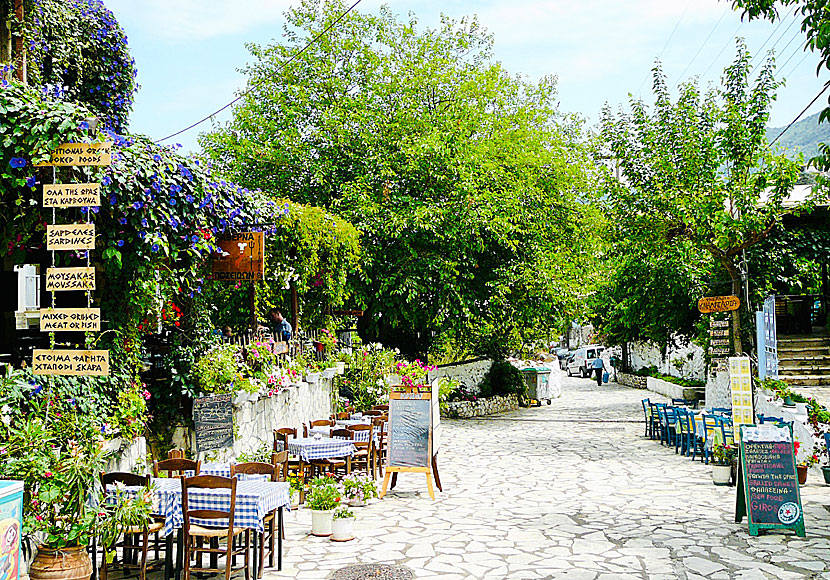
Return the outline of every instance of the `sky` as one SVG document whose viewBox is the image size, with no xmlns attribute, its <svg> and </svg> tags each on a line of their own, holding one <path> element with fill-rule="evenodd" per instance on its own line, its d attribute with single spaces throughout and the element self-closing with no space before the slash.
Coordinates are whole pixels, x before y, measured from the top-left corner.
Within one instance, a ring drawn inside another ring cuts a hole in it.
<svg viewBox="0 0 830 580">
<path fill-rule="evenodd" d="M 412 11 L 422 27 L 436 27 L 442 13 L 456 19 L 473 14 L 494 37 L 494 54 L 509 72 L 535 80 L 544 75 L 557 75 L 561 111 L 581 114 L 590 125 L 596 123 L 603 105 L 626 106 L 630 94 L 650 100 L 651 72 L 656 58 L 661 61 L 670 86 L 697 76 L 703 85 L 718 81 L 724 67 L 735 58 L 735 36 L 744 37 L 756 64 L 769 49 L 776 49 L 777 75 L 787 79 L 771 112 L 770 126 L 784 126 L 791 122 L 820 91 L 830 76 L 825 70 L 817 78 L 818 55 L 803 50 L 805 39 L 798 20 L 787 10 L 780 22 L 757 21 L 743 22 L 739 13 L 731 10 L 731 0 L 501 0 L 390 0 L 363 0 L 355 10 L 374 13 L 382 3 L 404 18 Z M 229 10 L 226 0 L 110 0 L 106 2 L 125 30 L 139 70 L 140 88 L 130 123 L 130 131 L 161 139 L 220 109 L 245 87 L 246 79 L 239 71 L 250 59 L 244 43 L 266 44 L 280 39 L 284 22 L 283 11 L 293 3 L 286 0 L 235 0 Z M 230 108 L 213 119 L 164 143 L 180 143 L 185 150 L 198 151 L 197 134 L 211 129 L 211 123 L 226 123 L 232 116 Z M 803 116 L 818 112 L 828 101 L 824 94 Z"/>
</svg>

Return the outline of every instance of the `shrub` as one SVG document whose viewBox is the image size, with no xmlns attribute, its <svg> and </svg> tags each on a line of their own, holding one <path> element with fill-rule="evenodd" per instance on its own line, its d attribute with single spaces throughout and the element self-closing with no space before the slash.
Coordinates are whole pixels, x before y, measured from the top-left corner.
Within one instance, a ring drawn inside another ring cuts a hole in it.
<svg viewBox="0 0 830 580">
<path fill-rule="evenodd" d="M 480 393 L 482 397 L 486 397 L 498 395 L 516 394 L 521 398 L 525 396 L 526 392 L 526 385 L 522 373 L 515 367 L 507 361 L 495 361 L 484 377 L 480 386 Z"/>
</svg>

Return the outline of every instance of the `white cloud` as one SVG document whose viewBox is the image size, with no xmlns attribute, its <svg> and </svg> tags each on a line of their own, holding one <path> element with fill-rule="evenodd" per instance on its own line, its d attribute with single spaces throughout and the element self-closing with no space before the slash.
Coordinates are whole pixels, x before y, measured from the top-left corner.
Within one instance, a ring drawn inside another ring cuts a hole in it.
<svg viewBox="0 0 830 580">
<path fill-rule="evenodd" d="M 237 0 L 230 2 L 223 0 L 128 0 L 111 0 L 106 3 L 122 24 L 129 31 L 138 28 L 145 37 L 172 43 L 198 41 L 244 33 L 263 24 L 283 22 L 282 13 L 292 4 L 287 0 Z M 274 36 L 279 36 L 280 30 L 275 29 Z"/>
</svg>

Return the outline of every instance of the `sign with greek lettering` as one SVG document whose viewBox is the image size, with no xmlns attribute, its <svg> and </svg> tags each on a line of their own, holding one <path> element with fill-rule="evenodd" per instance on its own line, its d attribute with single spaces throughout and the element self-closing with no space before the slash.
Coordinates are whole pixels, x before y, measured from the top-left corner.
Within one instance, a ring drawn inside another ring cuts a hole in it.
<svg viewBox="0 0 830 580">
<path fill-rule="evenodd" d="M 101 321 L 100 308 L 66 308 L 46 309 L 42 308 L 40 311 L 40 331 L 45 332 L 74 331 L 100 331 Z"/>
<path fill-rule="evenodd" d="M 37 349 L 33 350 L 32 368 L 34 375 L 64 375 L 85 376 L 89 375 L 100 376 L 105 376 L 109 374 L 109 352 L 105 350 L 54 350 Z"/>
<path fill-rule="evenodd" d="M 100 206 L 100 184 L 96 183 L 78 183 L 74 184 L 43 185 L 43 206 L 47 208 L 86 207 L 93 207 Z"/>
<path fill-rule="evenodd" d="M 95 248 L 95 228 L 94 224 L 72 224 L 70 225 L 47 225 L 47 250 L 90 250 Z"/>
<path fill-rule="evenodd" d="M 69 267 L 67 268 L 47 268 L 46 279 L 46 291 L 52 291 L 95 290 L 95 267 Z"/>
<path fill-rule="evenodd" d="M 112 162 L 111 154 L 112 142 L 106 142 L 104 143 L 67 143 L 59 145 L 56 149 L 51 152 L 49 160 L 45 162 L 36 164 L 36 166 L 109 166 Z"/>
<path fill-rule="evenodd" d="M 221 394 L 212 396 L 197 398 L 193 400 L 193 418 L 195 430 L 197 452 L 202 452 L 217 449 L 232 447 L 234 442 L 233 427 L 233 408 L 231 394 Z"/>
<path fill-rule="evenodd" d="M 750 535 L 756 536 L 763 529 L 793 529 L 800 538 L 805 536 L 803 513 L 795 465 L 795 456 L 791 426 L 780 427 L 770 424 L 759 425 L 744 425 L 740 427 L 741 438 L 738 486 L 735 522 L 739 523 L 747 515 Z"/>
<path fill-rule="evenodd" d="M 720 329 L 728 328 L 730 325 L 730 321 L 725 319 L 710 318 L 709 325 L 711 329 L 719 328 Z M 727 332 L 728 334 L 728 329 Z"/>
<path fill-rule="evenodd" d="M 265 238 L 263 232 L 242 232 L 223 236 L 216 240 L 220 251 L 212 255 L 212 278 L 216 280 L 235 281 L 248 281 L 262 280 L 264 276 L 264 246 Z"/>
<path fill-rule="evenodd" d="M 714 296 L 701 298 L 698 302 L 698 308 L 701 313 L 724 312 L 736 310 L 740 307 L 740 299 L 736 296 Z"/>
</svg>

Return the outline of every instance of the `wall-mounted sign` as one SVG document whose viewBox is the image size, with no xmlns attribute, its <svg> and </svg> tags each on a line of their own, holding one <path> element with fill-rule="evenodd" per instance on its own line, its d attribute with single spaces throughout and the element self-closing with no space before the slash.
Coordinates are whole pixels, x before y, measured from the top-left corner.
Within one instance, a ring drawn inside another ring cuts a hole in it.
<svg viewBox="0 0 830 580">
<path fill-rule="evenodd" d="M 104 143 L 67 143 L 59 145 L 56 149 L 51 152 L 49 161 L 37 164 L 35 166 L 107 166 L 111 165 L 111 154 L 112 142 L 106 142 Z"/>
<path fill-rule="evenodd" d="M 217 449 L 232 447 L 234 442 L 233 429 L 233 406 L 230 394 L 222 394 L 193 399 L 193 417 L 195 429 L 197 453 Z"/>
<path fill-rule="evenodd" d="M 100 184 L 96 183 L 77 183 L 73 184 L 43 185 L 43 206 L 56 208 L 75 207 L 91 207 L 100 206 Z"/>
<path fill-rule="evenodd" d="M 33 352 L 32 367 L 34 375 L 87 375 L 106 376 L 109 372 L 109 352 L 105 350 L 55 350 L 35 349 Z"/>
<path fill-rule="evenodd" d="M 752 424 L 754 420 L 754 406 L 752 385 L 751 364 L 749 357 L 729 357 L 730 384 L 732 399 L 732 414 L 733 426 L 736 436 L 740 436 L 738 426 L 742 424 Z"/>
<path fill-rule="evenodd" d="M 57 308 L 55 309 L 43 308 L 40 311 L 40 331 L 45 332 L 70 331 L 100 331 L 101 316 L 99 308 Z"/>
<path fill-rule="evenodd" d="M 736 296 L 713 296 L 701 298 L 698 302 L 698 308 L 701 313 L 722 312 L 737 310 L 740 306 L 740 299 Z"/>
<path fill-rule="evenodd" d="M 46 291 L 52 291 L 95 290 L 95 267 L 69 267 L 67 268 L 47 268 L 46 279 Z"/>
<path fill-rule="evenodd" d="M 230 234 L 217 238 L 217 244 L 221 251 L 212 255 L 212 278 L 216 280 L 241 281 L 249 281 L 260 280 L 264 279 L 264 244 L 265 238 L 263 232 L 242 232 L 234 234 Z"/>
<path fill-rule="evenodd" d="M 714 356 L 721 355 L 726 355 L 731 354 L 731 349 L 727 347 L 709 347 L 709 354 Z"/>
<path fill-rule="evenodd" d="M 72 224 L 70 225 L 47 225 L 46 229 L 47 239 L 47 250 L 89 250 L 95 248 L 95 228 L 94 224 Z"/>
</svg>

